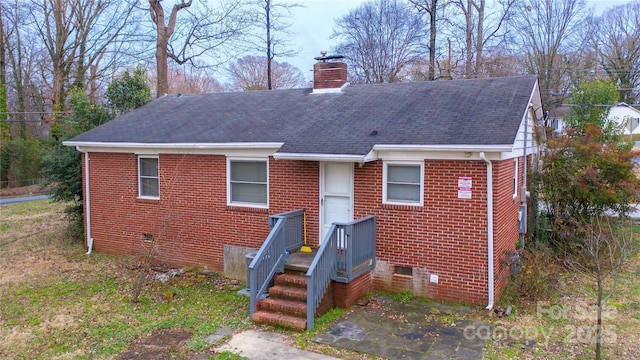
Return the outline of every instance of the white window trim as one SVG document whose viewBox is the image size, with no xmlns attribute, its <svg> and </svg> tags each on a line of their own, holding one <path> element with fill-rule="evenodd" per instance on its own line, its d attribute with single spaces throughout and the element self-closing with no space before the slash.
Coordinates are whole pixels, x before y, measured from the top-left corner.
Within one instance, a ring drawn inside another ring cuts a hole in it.
<svg viewBox="0 0 640 360">
<path fill-rule="evenodd" d="M 383 184 L 382 188 L 383 194 L 383 204 L 403 205 L 416 206 L 424 206 L 424 161 L 417 162 L 395 161 L 385 161 L 383 164 Z M 420 166 L 420 190 L 419 202 L 401 201 L 389 201 L 387 198 L 387 185 L 388 165 L 399 165 Z"/>
<path fill-rule="evenodd" d="M 518 180 L 519 176 L 518 171 L 519 171 L 518 166 L 518 157 L 514 158 L 514 172 L 512 181 L 513 185 L 513 198 L 516 198 L 518 193 Z"/>
<path fill-rule="evenodd" d="M 149 155 L 139 154 L 137 160 L 137 166 L 138 172 L 137 176 L 138 186 L 138 198 L 143 199 L 151 199 L 156 200 L 160 199 L 160 172 L 159 155 Z M 157 178 L 158 180 L 158 196 L 146 196 L 142 195 L 142 185 L 140 169 L 141 168 L 140 164 L 140 160 L 144 158 L 145 159 L 158 159 L 158 164 L 157 168 L 158 174 Z"/>
<path fill-rule="evenodd" d="M 257 158 L 235 157 L 227 157 L 226 170 L 227 206 L 235 206 L 255 208 L 260 208 L 269 209 L 269 190 L 270 186 L 269 165 L 269 158 Z M 231 163 L 240 161 L 251 162 L 266 162 L 266 177 L 267 181 L 266 183 L 267 189 L 266 204 L 253 203 L 245 202 L 232 202 L 231 181 Z"/>
</svg>

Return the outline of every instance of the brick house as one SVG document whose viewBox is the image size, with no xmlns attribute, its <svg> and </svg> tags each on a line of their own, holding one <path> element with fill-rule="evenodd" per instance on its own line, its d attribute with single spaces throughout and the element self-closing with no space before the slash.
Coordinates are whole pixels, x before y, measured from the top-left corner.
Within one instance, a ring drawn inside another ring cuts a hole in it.
<svg viewBox="0 0 640 360">
<path fill-rule="evenodd" d="M 164 96 L 64 143 L 82 152 L 85 199 L 85 227 L 89 249 L 103 253 L 144 256 L 155 243 L 157 261 L 227 273 L 248 251 L 260 248 L 270 234 L 269 216 L 305 208 L 305 241 L 314 249 L 320 248 L 334 222 L 348 222 L 369 216 L 375 217 L 375 267 L 347 287 L 333 290 L 342 297 L 353 291 L 345 306 L 370 289 L 396 292 L 409 291 L 416 296 L 492 307 L 509 280 L 509 269 L 501 262 L 515 249 L 518 238 L 524 151 L 530 159 L 537 149 L 532 135 L 534 118 L 542 118 L 537 79 L 533 76 L 350 86 L 346 81 L 346 65 L 335 57 L 320 57 L 314 67 L 314 88 L 254 92 Z"/>
</svg>

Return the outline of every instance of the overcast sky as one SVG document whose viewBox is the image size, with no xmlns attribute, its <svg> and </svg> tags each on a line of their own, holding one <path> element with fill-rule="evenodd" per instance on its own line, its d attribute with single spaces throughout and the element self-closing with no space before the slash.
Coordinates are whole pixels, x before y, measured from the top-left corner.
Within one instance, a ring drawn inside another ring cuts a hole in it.
<svg viewBox="0 0 640 360">
<path fill-rule="evenodd" d="M 315 62 L 314 57 L 319 56 L 321 50 L 330 50 L 335 41 L 330 39 L 334 26 L 334 20 L 346 14 L 351 10 L 367 0 L 285 0 L 292 2 L 296 2 L 304 5 L 304 7 L 294 9 L 294 14 L 291 20 L 292 24 L 291 30 L 294 35 L 292 43 L 296 45 L 299 52 L 294 58 L 275 59 L 278 61 L 285 61 L 299 68 L 309 81 L 312 77 L 312 69 Z M 587 5 L 595 8 L 595 13 L 600 14 L 604 10 L 613 6 L 631 2 L 630 0 L 586 0 Z"/>
</svg>

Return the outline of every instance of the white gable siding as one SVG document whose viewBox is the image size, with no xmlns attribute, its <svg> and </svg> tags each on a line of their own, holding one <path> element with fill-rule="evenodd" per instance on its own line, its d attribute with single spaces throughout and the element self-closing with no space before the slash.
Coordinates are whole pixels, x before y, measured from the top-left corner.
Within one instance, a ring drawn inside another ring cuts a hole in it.
<svg viewBox="0 0 640 360">
<path fill-rule="evenodd" d="M 538 151 L 538 147 L 535 139 L 536 123 L 541 129 L 544 125 L 542 122 L 544 113 L 541 104 L 539 93 L 537 90 L 537 83 L 531 94 L 529 102 L 530 105 L 523 115 L 516 136 L 513 146 L 513 150 L 510 152 L 502 152 L 500 159 L 509 159 L 523 156 L 523 150 L 525 147 L 525 134 L 526 136 L 526 151 L 527 155 L 537 153 Z"/>
<path fill-rule="evenodd" d="M 630 132 L 634 134 L 640 134 L 640 111 L 628 105 L 623 103 L 624 104 L 619 104 L 612 107 L 609 112 L 608 119 L 617 123 L 625 127 L 624 134 L 630 134 Z"/>
</svg>

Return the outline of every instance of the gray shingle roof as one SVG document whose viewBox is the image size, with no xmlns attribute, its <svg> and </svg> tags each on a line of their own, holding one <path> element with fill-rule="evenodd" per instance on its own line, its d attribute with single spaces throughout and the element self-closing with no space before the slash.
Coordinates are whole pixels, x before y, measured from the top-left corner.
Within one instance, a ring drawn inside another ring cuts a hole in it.
<svg viewBox="0 0 640 360">
<path fill-rule="evenodd" d="M 363 155 L 368 153 L 375 144 L 400 145 L 465 145 L 484 146 L 513 144 L 523 115 L 527 107 L 537 79 L 533 76 L 518 77 L 349 86 L 340 93 L 312 94 L 310 89 L 305 89 L 171 96 L 161 98 L 74 138 L 71 142 L 134 143 L 211 143 L 284 142 L 279 153 L 344 154 Z M 374 136 L 369 135 L 375 127 L 378 134 Z"/>
</svg>

